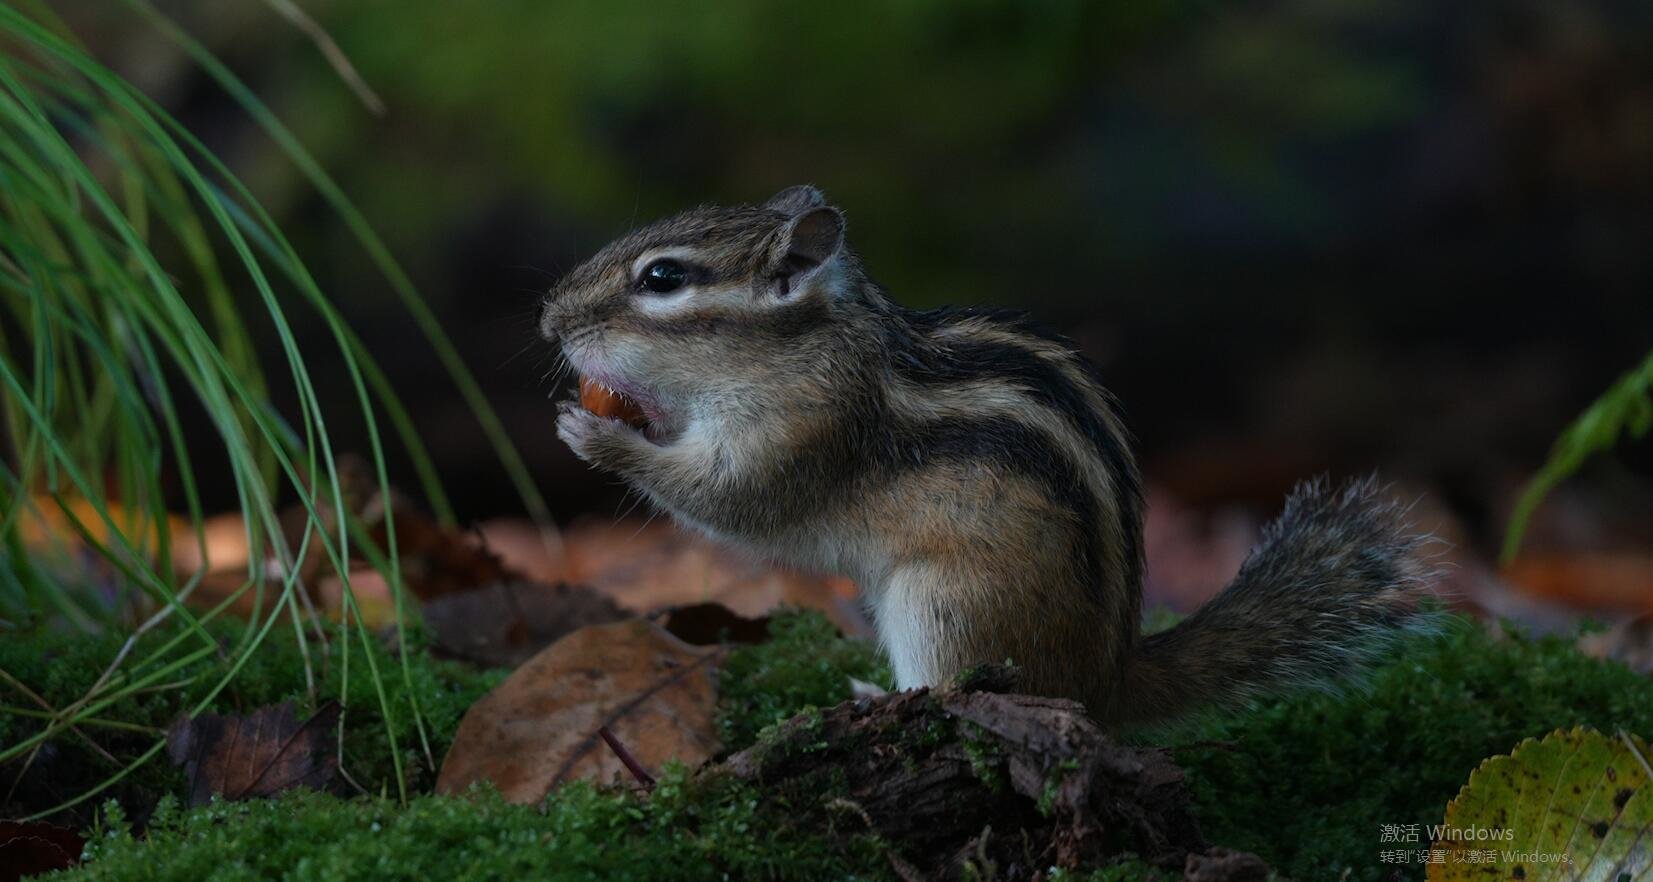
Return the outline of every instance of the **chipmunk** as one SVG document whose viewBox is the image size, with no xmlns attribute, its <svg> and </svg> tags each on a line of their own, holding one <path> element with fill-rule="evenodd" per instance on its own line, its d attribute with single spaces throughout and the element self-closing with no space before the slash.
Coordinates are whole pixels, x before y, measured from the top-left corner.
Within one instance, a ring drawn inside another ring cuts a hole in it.
<svg viewBox="0 0 1653 882">
<path fill-rule="evenodd" d="M 1144 499 L 1130 436 L 1096 369 L 1067 342 L 1017 313 L 977 308 L 910 309 L 899 305 L 871 278 L 845 240 L 845 216 L 812 187 L 800 185 L 757 205 L 699 208 L 636 230 L 608 245 L 557 283 L 545 300 L 540 329 L 580 375 L 580 401 L 561 401 L 557 433 L 584 461 L 621 477 L 651 502 L 698 532 L 789 565 L 849 575 L 860 588 L 900 688 L 942 684 L 973 664 L 1011 661 L 1025 691 L 1080 700 L 1094 718 L 1115 727 L 1168 721 L 1205 705 L 1229 703 L 1294 682 L 1321 682 L 1353 671 L 1396 634 L 1426 620 L 1418 602 L 1428 592 L 1419 539 L 1370 479 L 1337 489 L 1320 480 L 1299 486 L 1227 589 L 1181 623 L 1145 637 L 1140 631 Z"/>
</svg>

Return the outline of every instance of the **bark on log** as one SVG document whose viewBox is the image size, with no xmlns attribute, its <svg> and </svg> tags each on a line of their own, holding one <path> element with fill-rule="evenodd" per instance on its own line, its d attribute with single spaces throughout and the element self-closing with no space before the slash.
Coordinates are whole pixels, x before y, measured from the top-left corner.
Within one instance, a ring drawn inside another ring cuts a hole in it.
<svg viewBox="0 0 1653 882">
<path fill-rule="evenodd" d="M 720 768 L 785 798 L 825 800 L 846 810 L 893 843 L 901 854 L 892 862 L 901 876 L 916 872 L 925 878 L 956 876 L 970 864 L 980 878 L 1036 879 L 1049 867 L 1099 866 L 1129 850 L 1168 870 L 1193 869 L 1189 864 L 1215 870 L 1193 815 L 1182 773 L 1164 750 L 1129 747 L 1114 742 L 1072 701 L 993 691 L 1007 686 L 1003 673 L 990 671 L 962 685 L 936 691 L 922 689 L 855 700 L 790 719 L 758 745 L 729 757 Z"/>
</svg>

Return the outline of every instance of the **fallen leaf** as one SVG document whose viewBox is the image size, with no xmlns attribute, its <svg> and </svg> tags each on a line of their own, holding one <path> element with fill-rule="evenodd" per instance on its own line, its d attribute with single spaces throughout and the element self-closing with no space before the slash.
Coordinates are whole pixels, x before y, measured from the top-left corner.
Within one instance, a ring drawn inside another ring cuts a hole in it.
<svg viewBox="0 0 1653 882">
<path fill-rule="evenodd" d="M 416 599 L 433 599 L 523 578 L 490 550 L 480 533 L 443 526 L 394 490 L 382 492 L 370 468 L 357 456 L 340 459 L 339 468 L 344 504 L 361 523 L 370 539 L 382 552 L 389 553 L 387 513 L 395 526 L 396 550 L 403 584 Z M 207 554 L 203 555 L 192 532 L 173 537 L 172 563 L 182 574 L 202 574 L 200 586 L 188 600 L 197 607 L 217 606 L 244 585 L 251 559 L 243 516 L 236 512 L 207 518 L 202 524 Z M 381 627 L 394 621 L 396 601 L 385 577 L 373 569 L 353 541 L 349 572 L 358 614 L 369 627 Z M 344 585 L 322 543 L 311 537 L 305 557 L 294 565 L 317 606 L 338 619 L 344 607 Z M 293 504 L 281 513 L 282 530 L 290 549 L 304 548 L 305 533 L 312 528 L 312 517 L 305 507 Z M 318 506 L 319 528 L 330 535 L 337 530 L 337 515 L 326 498 Z M 244 616 L 268 612 L 253 609 L 254 595 L 249 591 L 235 599 L 231 609 Z M 260 564 L 269 578 L 279 582 L 287 569 L 273 553 Z"/>
<path fill-rule="evenodd" d="M 1653 673 L 1653 615 L 1643 614 L 1619 622 L 1607 631 L 1585 634 L 1578 639 L 1577 644 L 1580 651 L 1593 657 L 1616 660 L 1644 675 Z"/>
<path fill-rule="evenodd" d="M 181 574 L 193 574 L 204 569 L 210 573 L 239 573 L 244 577 L 250 555 L 245 521 L 240 512 L 210 516 L 203 519 L 200 526 L 201 534 L 198 538 L 193 530 L 186 526 L 181 532 L 174 532 L 171 537 L 171 557 L 174 566 Z"/>
<path fill-rule="evenodd" d="M 490 549 L 479 534 L 444 527 L 410 505 L 398 502 L 392 510 L 403 579 L 411 593 L 422 600 L 429 600 L 511 580 L 522 578 Z M 386 548 L 386 533 L 382 505 L 363 513 L 370 528 L 370 535 L 381 548 Z"/>
<path fill-rule="evenodd" d="M 354 615 L 369 629 L 379 629 L 393 626 L 396 618 L 396 600 L 388 579 L 376 570 L 359 568 L 349 571 L 349 584 L 354 603 Z M 322 609 L 334 620 L 341 620 L 346 604 L 344 583 L 337 574 L 328 571 L 308 581 L 312 597 L 318 608 Z"/>
<path fill-rule="evenodd" d="M 0 824 L 0 882 L 9 882 L 25 877 L 71 867 L 78 863 L 84 846 L 84 840 L 78 832 L 70 828 L 39 822 L 3 820 Z"/>
<path fill-rule="evenodd" d="M 1505 578 L 1529 594 L 1583 608 L 1608 608 L 1638 612 L 1653 612 L 1653 555 L 1632 552 L 1571 554 L 1555 553 L 1522 555 L 1504 569 Z"/>
<path fill-rule="evenodd" d="M 157 539 L 158 524 L 152 513 L 144 508 L 127 508 L 111 498 L 102 500 L 102 511 L 110 517 L 107 522 L 94 503 L 84 497 L 71 494 L 33 494 L 18 510 L 18 529 L 21 541 L 36 554 L 59 552 L 75 554 L 90 551 L 75 524 L 84 529 L 91 539 L 101 544 L 109 544 L 117 532 L 137 548 L 153 547 Z M 180 536 L 192 535 L 187 520 L 174 515 L 168 515 L 165 522 L 173 543 L 181 542 Z"/>
<path fill-rule="evenodd" d="M 866 636 L 873 631 L 860 607 L 854 582 L 842 577 L 803 573 L 778 567 L 681 530 L 663 519 L 651 522 L 586 520 L 563 532 L 560 552 L 548 549 L 530 523 L 499 519 L 479 526 L 489 548 L 500 554 L 506 565 L 537 580 L 587 585 L 629 609 L 642 612 L 687 604 L 717 602 L 743 616 L 758 617 L 783 604 L 823 611 L 845 633 Z"/>
<path fill-rule="evenodd" d="M 623 764 L 598 733 L 606 726 L 646 770 L 657 772 L 664 762 L 674 759 L 695 767 L 720 749 L 714 719 L 716 700 L 714 670 L 725 654 L 723 648 L 691 646 L 648 620 L 632 620 L 586 627 L 566 636 L 525 663 L 496 688 L 473 705 L 462 720 L 437 780 L 437 793 L 458 794 L 480 780 L 491 781 L 509 802 L 535 804 L 558 785 L 575 778 L 608 782 L 625 773 Z"/>
<path fill-rule="evenodd" d="M 520 574 L 507 566 L 478 533 L 443 526 L 394 491 L 387 498 L 374 484 L 347 497 L 356 500 L 353 508 L 375 546 L 388 554 L 387 507 L 394 527 L 402 583 L 413 597 L 426 601 L 522 578 Z M 359 558 L 353 561 L 350 583 L 370 627 L 391 623 L 394 615 L 394 598 L 386 578 Z M 341 609 L 343 590 L 336 572 L 315 542 L 302 571 L 307 583 L 316 585 L 317 598 L 330 612 Z M 303 510 L 289 510 L 289 541 L 297 545 L 305 523 Z M 323 518 L 331 530 L 332 512 L 323 510 Z"/>
<path fill-rule="evenodd" d="M 492 667 L 516 667 L 563 636 L 588 625 L 611 623 L 629 617 L 609 599 L 588 589 L 564 584 L 553 585 L 513 580 L 462 593 L 446 594 L 423 604 L 423 617 L 432 634 L 432 650 L 440 655 Z"/>
<path fill-rule="evenodd" d="M 699 645 L 715 645 L 729 643 L 750 645 L 766 642 L 769 638 L 769 616 L 750 618 L 739 614 L 718 603 L 708 602 L 669 608 L 658 613 L 655 618 L 667 631 L 689 643 Z"/>
<path fill-rule="evenodd" d="M 1522 741 L 1511 753 L 1484 760 L 1448 807 L 1434 847 L 1450 852 L 1443 863 L 1430 863 L 1427 878 L 1432 882 L 1494 878 L 1547 882 L 1566 880 L 1642 878 L 1653 865 L 1653 858 L 1643 842 L 1653 828 L 1653 797 L 1647 788 L 1653 776 L 1647 743 L 1635 735 L 1612 736 L 1577 727 Z M 1499 860 L 1491 864 L 1465 862 L 1462 851 L 1496 848 Z"/>
<path fill-rule="evenodd" d="M 264 707 L 247 716 L 205 713 L 194 717 L 181 717 L 168 731 L 168 753 L 174 763 L 183 766 L 190 783 L 190 805 L 204 805 L 215 794 L 229 801 L 270 796 L 300 786 L 326 790 L 338 768 L 333 736 L 342 708 L 330 700 L 302 724 L 297 721 L 292 703 Z"/>
<path fill-rule="evenodd" d="M 1208 511 L 1192 508 L 1162 488 L 1151 484 L 1148 488 L 1143 540 L 1146 564 L 1143 589 L 1145 605 L 1149 608 L 1163 607 L 1182 612 L 1191 612 L 1220 591 L 1235 575 L 1260 533 L 1259 519 L 1241 505 L 1220 506 Z"/>
</svg>

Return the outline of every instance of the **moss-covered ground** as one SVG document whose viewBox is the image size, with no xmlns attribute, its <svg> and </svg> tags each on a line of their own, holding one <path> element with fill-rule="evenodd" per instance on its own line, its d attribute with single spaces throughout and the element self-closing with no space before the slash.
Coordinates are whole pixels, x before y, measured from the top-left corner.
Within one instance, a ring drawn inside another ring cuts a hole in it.
<svg viewBox="0 0 1653 882">
<path fill-rule="evenodd" d="M 1387 663 L 1373 672 L 1367 689 L 1343 694 L 1306 693 L 1275 700 L 1205 726 L 1181 741 L 1225 740 L 1231 744 L 1178 750 L 1178 760 L 1188 771 L 1205 832 L 1215 842 L 1256 852 L 1294 879 L 1388 880 L 1395 867 L 1378 862 L 1381 850 L 1416 848 L 1421 844 L 1383 842 L 1384 827 L 1439 824 L 1446 806 L 1483 758 L 1508 752 L 1522 739 L 1581 724 L 1608 732 L 1625 729 L 1645 736 L 1653 731 L 1653 682 L 1620 664 L 1583 656 L 1563 637 L 1528 638 L 1515 634 L 1497 638 L 1469 620 L 1453 618 L 1440 639 L 1412 639 Z M 1408 871 L 1422 879 L 1421 866 Z"/>
<path fill-rule="evenodd" d="M 1340 694 L 1306 693 L 1265 701 L 1239 713 L 1206 720 L 1174 735 L 1207 835 L 1214 842 L 1257 852 L 1287 876 L 1302 879 L 1388 880 L 1397 867 L 1381 863 L 1385 825 L 1432 824 L 1480 760 L 1507 751 L 1523 738 L 1573 724 L 1653 734 L 1653 684 L 1619 665 L 1583 657 L 1564 639 L 1493 635 L 1467 620 L 1453 619 L 1442 637 L 1411 639 L 1358 690 Z M 106 879 L 294 878 L 743 878 L 824 879 L 888 877 L 890 870 L 876 839 L 829 837 L 834 818 L 819 806 L 785 805 L 743 783 L 689 776 L 676 769 L 650 799 L 578 785 L 561 789 L 539 808 L 512 807 L 483 792 L 468 798 L 418 797 L 405 807 L 381 798 L 342 799 L 300 792 L 275 800 L 180 810 L 166 802 L 141 836 L 132 834 L 119 812 L 107 810 L 79 877 Z M 737 650 L 723 672 L 721 725 L 731 747 L 752 742 L 765 726 L 807 707 L 827 705 L 848 697 L 848 675 L 877 682 L 888 675 L 869 645 L 839 637 L 817 614 L 777 616 L 771 643 Z M 414 686 L 432 722 L 433 749 L 444 748 L 465 705 L 497 678 L 418 658 Z M 22 648 L 26 641 L 8 641 L 0 650 L 0 666 L 58 702 L 76 698 L 75 653 L 84 651 L 91 677 L 97 674 L 97 647 Z M 216 703 L 242 709 L 299 694 L 301 682 L 274 651 Z M 163 725 L 184 703 L 176 697 L 149 697 L 108 713 Z M 366 742 L 384 737 L 375 719 L 356 749 L 361 769 L 380 768 L 389 758 Z M 1142 867 L 1113 867 L 1065 879 L 1154 879 Z M 173 773 L 158 768 L 156 794 L 179 792 Z M 4 741 L 14 738 L 31 720 L 0 718 Z M 1422 877 L 1421 867 L 1410 866 L 1400 878 Z"/>
<path fill-rule="evenodd" d="M 394 735 L 414 792 L 435 783 L 411 709 L 420 708 L 432 758 L 440 763 L 467 708 L 506 676 L 506 671 L 479 671 L 466 665 L 430 658 L 415 632 L 406 677 L 397 656 L 376 643 L 370 644 L 391 712 L 387 728 L 376 688 L 368 673 L 364 644 L 353 635 L 336 634 L 329 640 L 310 639 L 303 651 L 291 631 L 277 627 L 226 686 L 213 697 L 208 708 L 221 713 L 246 713 L 268 704 L 293 701 L 301 719 L 315 709 L 310 684 L 321 700 L 343 696 L 346 710 L 341 768 L 366 791 L 397 793 L 389 733 Z M 43 632 L 0 639 L 0 670 L 28 687 L 54 709 L 67 707 L 85 695 L 120 649 L 123 637 Z M 99 720 L 119 722 L 123 729 L 89 723 L 82 730 L 115 760 L 130 760 L 152 746 L 179 715 L 193 708 L 217 686 L 225 668 L 219 657 L 207 657 L 167 675 L 155 687 L 121 699 L 95 715 Z M 79 739 L 60 737 L 30 765 L 31 794 L 12 793 L 4 808 L 9 814 L 25 814 L 52 807 L 54 799 L 73 798 L 121 769 Z M 159 756 L 110 790 L 141 817 L 163 793 L 184 794 L 183 774 Z M 12 745 L 38 731 L 45 721 L 22 713 L 0 711 L 0 745 Z M 215 622 L 209 630 L 228 657 L 246 634 L 243 623 Z M 34 700 L 0 683 L 5 707 L 36 709 Z M 148 649 L 171 635 L 145 636 L 130 656 L 142 659 Z M 347 673 L 345 645 L 350 638 Z"/>
<path fill-rule="evenodd" d="M 869 838 L 832 840 L 808 811 L 795 815 L 766 806 L 750 789 L 730 781 L 690 779 L 681 768 L 667 769 L 648 800 L 575 782 L 538 808 L 509 805 L 483 791 L 465 798 L 419 797 L 404 807 L 384 798 L 341 799 L 296 790 L 274 800 L 224 803 L 181 813 L 170 803 L 155 813 L 145 838 L 135 838 L 118 817 L 105 822 L 88 847 L 90 860 L 71 875 L 87 880 L 455 880 L 507 879 L 684 880 L 749 879 L 810 880 L 884 878 L 878 843 Z"/>
</svg>

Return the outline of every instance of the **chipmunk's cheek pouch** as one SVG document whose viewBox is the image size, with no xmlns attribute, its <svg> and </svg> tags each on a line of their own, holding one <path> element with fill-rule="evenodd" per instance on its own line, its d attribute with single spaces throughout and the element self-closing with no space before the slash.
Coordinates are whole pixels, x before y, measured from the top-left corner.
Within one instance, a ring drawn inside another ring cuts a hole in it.
<svg viewBox="0 0 1653 882">
<path fill-rule="evenodd" d="M 580 376 L 577 407 L 585 412 L 637 433 L 651 442 L 662 446 L 675 439 L 676 433 L 660 407 L 647 404 L 602 382 L 585 376 Z"/>
<path fill-rule="evenodd" d="M 639 430 L 647 428 L 649 421 L 641 405 L 635 399 L 582 375 L 579 387 L 579 402 L 581 407 L 598 416 L 617 420 Z"/>
</svg>

